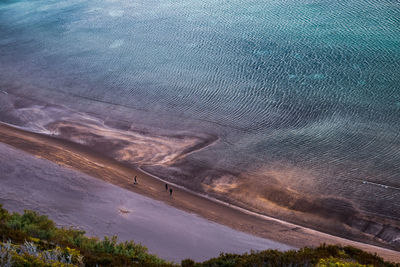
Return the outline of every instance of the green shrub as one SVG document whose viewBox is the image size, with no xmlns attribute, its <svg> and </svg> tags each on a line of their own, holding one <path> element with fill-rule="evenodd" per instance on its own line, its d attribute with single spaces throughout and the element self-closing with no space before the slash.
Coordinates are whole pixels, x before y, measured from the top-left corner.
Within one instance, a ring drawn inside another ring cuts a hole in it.
<svg viewBox="0 0 400 267">
<path fill-rule="evenodd" d="M 147 248 L 132 241 L 118 242 L 117 237 L 105 237 L 101 240 L 93 237 L 86 237 L 84 231 L 73 229 L 57 228 L 54 223 L 45 216 L 41 216 L 35 212 L 26 210 L 23 215 L 15 213 L 9 214 L 0 204 L 0 266 L 9 266 L 7 262 L 12 261 L 12 266 L 130 266 L 177 266 L 148 253 Z M 197 263 L 190 259 L 182 260 L 181 267 L 210 267 L 275 266 L 290 266 L 351 267 L 377 266 L 400 267 L 400 264 L 386 262 L 376 254 L 371 254 L 350 246 L 345 247 L 328 245 L 323 245 L 316 248 L 305 248 L 283 252 L 276 250 L 268 250 L 241 254 L 222 254 L 218 257 L 210 259 L 201 263 Z M 11 239 L 12 243 L 7 241 Z"/>
<path fill-rule="evenodd" d="M 42 215 L 38 215 L 37 213 L 33 211 L 25 210 L 23 215 L 17 214 L 19 213 L 14 213 L 7 219 L 6 226 L 10 228 L 15 230 L 19 230 L 33 237 L 45 240 L 49 240 L 53 237 L 56 230 L 55 223 L 49 220 L 47 216 Z"/>
<path fill-rule="evenodd" d="M 58 229 L 52 221 L 46 216 L 39 215 L 36 212 L 25 210 L 23 215 L 16 213 L 10 214 L 0 206 L 0 240 L 11 240 L 16 244 L 22 245 L 27 240 L 33 241 L 36 247 L 42 251 L 56 251 L 53 249 L 60 249 L 71 255 L 70 251 L 75 251 L 79 256 L 83 256 L 83 260 L 86 266 L 134 266 L 172 266 L 174 265 L 148 253 L 147 248 L 132 241 L 119 243 L 116 236 L 110 238 L 106 237 L 102 240 L 95 238 L 86 237 L 84 231 L 73 229 Z M 38 263 L 41 258 L 33 260 L 32 255 L 19 255 L 14 255 L 14 266 L 43 266 Z M 25 261 L 29 258 L 33 263 L 34 261 L 40 265 L 30 265 Z"/>
<path fill-rule="evenodd" d="M 345 260 L 332 257 L 331 257 L 324 259 L 320 259 L 317 266 L 320 267 L 373 267 L 373 265 L 366 265 L 362 264 L 352 261 Z"/>
<path fill-rule="evenodd" d="M 5 222 L 9 220 L 10 215 L 7 210 L 3 209 L 2 204 L 0 204 L 0 224 L 4 224 Z"/>
<path fill-rule="evenodd" d="M 352 247 L 345 247 L 329 245 L 322 245 L 316 248 L 303 248 L 299 250 L 292 250 L 284 252 L 273 250 L 269 250 L 257 252 L 246 253 L 242 255 L 234 254 L 221 254 L 219 257 L 211 259 L 202 263 L 191 264 L 187 266 L 201 266 L 214 267 L 221 266 L 228 267 L 233 266 L 237 267 L 246 266 L 350 266 L 385 266 L 390 267 L 395 266 L 400 267 L 400 264 L 386 262 L 380 257 Z"/>
<path fill-rule="evenodd" d="M 185 259 L 181 261 L 181 266 L 184 267 L 191 267 L 195 266 L 195 262 L 193 260 L 189 259 Z"/>
</svg>

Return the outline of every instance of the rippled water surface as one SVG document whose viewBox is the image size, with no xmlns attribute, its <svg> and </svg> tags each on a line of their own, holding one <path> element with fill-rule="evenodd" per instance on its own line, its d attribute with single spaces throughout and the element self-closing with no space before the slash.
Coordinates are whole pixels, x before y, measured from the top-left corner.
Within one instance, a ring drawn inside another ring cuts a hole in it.
<svg viewBox="0 0 400 267">
<path fill-rule="evenodd" d="M 257 174 L 258 179 L 274 179 L 302 193 L 313 195 L 331 195 L 351 199 L 359 209 L 400 220 L 400 119 L 400 4 L 397 0 L 291 1 L 282 0 L 184 1 L 169 0 L 95 1 L 70 0 L 4 1 L 0 2 L 0 89 L 10 94 L 28 95 L 78 108 L 77 97 L 99 101 L 105 106 L 123 106 L 134 116 L 140 112 L 147 123 L 165 127 L 171 126 L 190 131 L 208 131 L 218 134 L 221 140 L 214 146 L 191 156 L 192 162 L 212 169 Z M 54 92 L 62 92 L 66 102 L 51 98 Z M 97 113 L 109 118 L 102 108 L 98 108 Z M 1 120 L 11 122 L 3 111 Z"/>
</svg>

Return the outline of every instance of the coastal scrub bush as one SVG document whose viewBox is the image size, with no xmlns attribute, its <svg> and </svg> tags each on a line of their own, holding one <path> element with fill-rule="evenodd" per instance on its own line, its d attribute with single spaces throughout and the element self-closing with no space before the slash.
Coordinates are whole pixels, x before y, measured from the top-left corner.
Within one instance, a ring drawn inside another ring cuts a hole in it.
<svg viewBox="0 0 400 267">
<path fill-rule="evenodd" d="M 331 257 L 324 259 L 320 259 L 317 266 L 320 267 L 373 267 L 373 265 L 372 264 L 368 265 L 361 264 L 356 262 L 353 259 L 352 261 L 340 259 L 332 257 Z"/>
<path fill-rule="evenodd" d="M 181 266 L 184 267 L 190 267 L 195 266 L 195 261 L 194 261 L 191 259 L 185 259 L 181 261 Z"/>
<path fill-rule="evenodd" d="M 6 225 L 10 228 L 15 230 L 19 230 L 29 235 L 30 236 L 35 237 L 40 239 L 49 240 L 53 237 L 56 230 L 55 223 L 49 220 L 47 216 L 42 215 L 38 215 L 37 213 L 33 211 L 25 210 L 23 216 L 17 213 L 13 213 L 7 220 Z"/>
<path fill-rule="evenodd" d="M 18 244 L 13 244 L 9 241 L 5 243 L 0 243 L 0 266 L 64 266 L 68 267 L 73 266 L 83 266 L 83 259 L 78 252 L 74 251 L 72 252 L 68 249 L 62 249 L 59 247 L 54 248 L 56 249 L 41 251 L 34 243 L 26 241 L 24 244 L 16 245 Z"/>
<path fill-rule="evenodd" d="M 59 264 L 56 266 L 68 266 L 68 264 L 80 264 L 81 262 L 86 266 L 175 266 L 168 262 L 148 253 L 147 248 L 132 241 L 118 242 L 116 235 L 110 238 L 106 237 L 102 240 L 96 238 L 86 237 L 84 231 L 73 229 L 57 228 L 54 222 L 49 220 L 47 216 L 40 215 L 32 211 L 25 210 L 23 215 L 16 213 L 9 214 L 0 204 L 0 240 L 11 240 L 13 243 L 1 243 L 3 251 L 0 255 L 2 261 L 0 266 L 8 266 L 6 262 L 12 260 L 12 266 L 52 266 L 48 264 Z M 5 249 L 4 244 L 9 244 L 11 249 Z"/>
<path fill-rule="evenodd" d="M 0 204 L 0 224 L 4 224 L 5 222 L 9 220 L 10 215 L 8 211 L 2 208 L 2 204 Z"/>
<path fill-rule="evenodd" d="M 400 267 L 400 264 L 386 262 L 380 257 L 349 246 L 344 247 L 331 245 L 322 245 L 316 248 L 303 248 L 299 250 L 292 250 L 284 252 L 273 250 L 268 250 L 257 252 L 246 253 L 242 255 L 234 254 L 221 254 L 219 257 L 211 259 L 202 263 L 193 263 L 188 261 L 182 262 L 182 266 L 202 267 L 217 267 L 221 266 L 228 267 L 257 266 L 290 266 L 294 267 L 299 266 L 319 266 L 323 267 L 328 266 L 337 267 L 341 266 L 346 267 L 379 266 L 395 267 L 394 266 Z"/>
<path fill-rule="evenodd" d="M 54 223 L 45 216 L 40 215 L 35 212 L 26 210 L 22 215 L 15 213 L 11 214 L 0 205 L 0 267 L 23 266 L 99 266 L 167 266 L 179 266 L 148 253 L 147 248 L 132 241 L 119 242 L 116 236 L 101 239 L 85 236 L 84 230 L 57 228 Z M 283 267 L 287 266 L 294 267 L 298 266 L 341 267 L 362 267 L 377 266 L 400 267 L 400 264 L 386 262 L 380 257 L 349 246 L 344 247 L 328 245 L 323 245 L 316 248 L 305 248 L 283 252 L 276 250 L 268 250 L 257 252 L 253 251 L 241 255 L 227 253 L 200 263 L 187 259 L 181 262 L 182 267 L 231 267 L 276 266 Z"/>
</svg>

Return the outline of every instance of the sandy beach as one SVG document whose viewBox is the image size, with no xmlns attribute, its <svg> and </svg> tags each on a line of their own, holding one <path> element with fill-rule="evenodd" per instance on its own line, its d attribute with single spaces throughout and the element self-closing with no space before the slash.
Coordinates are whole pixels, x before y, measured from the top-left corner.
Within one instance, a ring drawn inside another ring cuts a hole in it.
<svg viewBox="0 0 400 267">
<path fill-rule="evenodd" d="M 337 237 L 297 225 L 266 216 L 253 213 L 219 201 L 199 195 L 180 187 L 173 186 L 173 197 L 165 193 L 165 182 L 144 172 L 95 152 L 81 145 L 49 136 L 29 132 L 0 123 L 0 141 L 11 146 L 29 153 L 37 157 L 49 160 L 62 166 L 73 169 L 125 189 L 165 203 L 180 210 L 196 214 L 210 221 L 216 222 L 237 230 L 284 244 L 290 247 L 316 246 L 322 243 L 332 244 L 351 245 L 370 252 L 376 253 L 388 260 L 400 260 L 400 252 L 342 238 Z M 138 176 L 138 184 L 134 186 L 132 182 L 134 175 Z"/>
<path fill-rule="evenodd" d="M 145 246 L 153 253 L 164 259 L 176 262 L 189 258 L 200 261 L 218 256 L 220 252 L 241 253 L 257 250 L 273 249 L 286 250 L 291 247 L 278 242 L 250 235 L 210 221 L 193 214 L 175 208 L 158 201 L 111 184 L 47 160 L 38 158 L 25 152 L 0 143 L 0 186 L 0 202 L 7 210 L 21 212 L 25 209 L 34 210 L 42 214 L 46 214 L 60 226 L 68 228 L 72 226 L 85 231 L 87 235 L 100 237 L 117 235 L 120 241 L 132 240 Z"/>
</svg>

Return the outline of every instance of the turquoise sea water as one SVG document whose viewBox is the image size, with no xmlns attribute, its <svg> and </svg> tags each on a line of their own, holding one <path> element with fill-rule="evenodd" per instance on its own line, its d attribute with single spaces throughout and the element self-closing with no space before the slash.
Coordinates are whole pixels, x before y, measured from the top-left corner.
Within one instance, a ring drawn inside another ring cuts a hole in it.
<svg viewBox="0 0 400 267">
<path fill-rule="evenodd" d="M 400 3 L 395 0 L 372 1 L 368 0 L 346 0 L 340 1 L 308 0 L 294 1 L 278 0 L 270 1 L 250 0 L 218 1 L 132 0 L 86 1 L 78 0 L 4 1 L 0 3 L 0 89 L 12 94 L 37 96 L 42 99 L 84 110 L 76 97 L 109 105 L 123 106 L 129 110 L 133 119 L 140 110 L 140 120 L 162 127 L 176 127 L 183 130 L 212 132 L 220 136 L 220 143 L 190 156 L 188 161 L 210 169 L 261 174 L 287 170 L 294 170 L 289 177 L 279 176 L 283 184 L 299 183 L 293 186 L 300 192 L 312 195 L 330 195 L 351 200 L 359 209 L 400 221 Z M 65 101 L 50 99 L 53 92 L 61 92 L 65 97 Z M 13 123 L 4 110 L 0 110 L 0 120 Z M 201 176 L 194 173 L 192 178 L 201 183 Z M 109 119 L 100 107 L 96 113 Z M 67 102 L 73 95 L 75 100 Z"/>
</svg>

